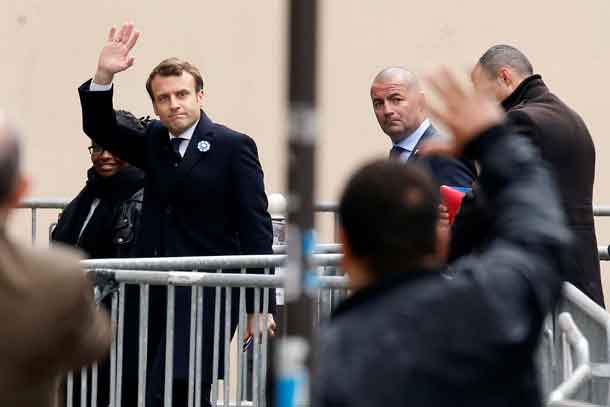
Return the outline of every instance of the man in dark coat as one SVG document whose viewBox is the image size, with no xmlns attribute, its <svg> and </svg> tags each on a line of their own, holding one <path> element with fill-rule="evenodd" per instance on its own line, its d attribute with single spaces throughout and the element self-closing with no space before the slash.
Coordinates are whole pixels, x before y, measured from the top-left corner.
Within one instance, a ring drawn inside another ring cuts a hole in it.
<svg viewBox="0 0 610 407">
<path fill-rule="evenodd" d="M 402 67 L 391 67 L 383 70 L 374 78 L 370 91 L 373 108 L 379 124 L 384 133 L 389 136 L 393 144 L 390 154 L 390 158 L 406 162 L 420 161 L 430 172 L 439 185 L 444 185 L 470 188 L 477 175 L 476 167 L 472 161 L 459 158 L 455 159 L 444 157 L 420 157 L 419 152 L 420 147 L 428 140 L 444 140 L 442 136 L 427 118 L 425 98 L 418 79 L 413 73 Z"/>
<path fill-rule="evenodd" d="M 350 179 L 342 195 L 339 210 L 344 248 L 343 267 L 349 277 L 354 294 L 337 308 L 322 337 L 315 396 L 319 406 L 400 406 L 537 407 L 542 405 L 534 357 L 545 317 L 558 301 L 561 285 L 562 255 L 570 239 L 553 181 L 529 142 L 508 132 L 501 124 L 504 114 L 492 100 L 461 88 L 456 79 L 445 72 L 432 79 L 447 107 L 442 113 L 442 119 L 455 136 L 454 145 L 445 148 L 449 152 L 479 160 L 483 169 L 479 178 L 480 191 L 498 212 L 491 226 L 495 234 L 488 245 L 479 255 L 465 256 L 452 265 L 455 273 L 450 277 L 445 276 L 445 260 L 441 255 L 444 237 L 437 232 L 439 192 L 429 176 L 414 166 L 380 161 L 365 166 Z M 372 218 L 369 213 L 384 213 Z"/>
<path fill-rule="evenodd" d="M 525 135 L 537 147 L 542 158 L 550 164 L 553 175 L 558 185 L 563 206 L 566 213 L 568 223 L 575 237 L 573 252 L 573 265 L 568 270 L 565 279 L 572 283 L 603 307 L 604 301 L 600 275 L 600 269 L 593 214 L 592 201 L 595 167 L 595 147 L 586 125 L 580 116 L 547 88 L 540 75 L 534 75 L 532 66 L 527 57 L 517 49 L 508 45 L 496 45 L 485 52 L 472 72 L 472 79 L 475 87 L 493 95 L 506 111 L 514 133 Z M 470 229 L 470 225 L 464 224 L 465 229 Z M 461 238 L 458 232 L 456 239 Z"/>
<path fill-rule="evenodd" d="M 142 169 L 146 174 L 142 220 L 137 242 L 137 254 L 142 257 L 265 254 L 272 254 L 272 225 L 268 211 L 262 171 L 255 142 L 249 137 L 211 121 L 201 109 L 204 95 L 202 74 L 192 64 L 173 58 L 162 61 L 149 75 L 146 87 L 160 121 L 152 121 L 144 132 L 138 132 L 117 123 L 112 105 L 112 83 L 114 75 L 129 68 L 134 60 L 130 53 L 139 36 L 131 24 L 126 24 L 119 30 L 111 29 L 107 42 L 101 51 L 95 77 L 80 87 L 84 131 L 94 140 L 121 158 Z M 176 290 L 173 405 L 187 405 L 191 289 L 179 286 Z M 202 403 L 208 406 L 212 379 L 215 289 L 205 289 L 203 306 Z M 150 376 L 148 405 L 159 406 L 163 404 L 164 362 L 164 339 L 156 349 L 157 357 Z M 153 299 L 151 314 L 163 322 L 165 305 L 162 295 L 150 292 Z M 246 307 L 249 314 L 248 327 L 255 323 L 252 290 L 247 290 Z M 265 316 L 271 335 L 274 328 L 273 318 Z M 236 314 L 239 295 L 233 295 L 233 314 Z M 222 373 L 223 358 L 221 349 L 218 362 Z M 232 318 L 233 333 L 238 319 Z M 162 329 L 165 335 L 164 327 L 152 326 L 152 330 Z M 222 344 L 224 330 L 220 330 Z"/>
</svg>

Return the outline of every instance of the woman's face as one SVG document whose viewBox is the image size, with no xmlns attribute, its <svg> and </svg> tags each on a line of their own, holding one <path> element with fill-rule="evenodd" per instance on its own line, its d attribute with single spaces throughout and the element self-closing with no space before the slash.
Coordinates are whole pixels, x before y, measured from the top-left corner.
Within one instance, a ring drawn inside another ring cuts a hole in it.
<svg viewBox="0 0 610 407">
<path fill-rule="evenodd" d="M 113 155 L 102 147 L 94 143 L 89 148 L 92 163 L 97 174 L 102 177 L 109 177 L 113 175 L 128 164 L 126 162 Z"/>
</svg>

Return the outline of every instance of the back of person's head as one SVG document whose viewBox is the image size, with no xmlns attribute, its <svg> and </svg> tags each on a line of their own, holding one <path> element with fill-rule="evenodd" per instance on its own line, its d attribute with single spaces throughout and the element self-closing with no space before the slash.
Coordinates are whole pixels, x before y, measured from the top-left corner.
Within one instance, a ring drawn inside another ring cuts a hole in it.
<svg viewBox="0 0 610 407">
<path fill-rule="evenodd" d="M 195 83 L 195 91 L 198 92 L 203 89 L 204 84 L 202 76 L 198 68 L 189 62 L 176 58 L 169 58 L 164 60 L 155 67 L 149 75 L 146 84 L 147 91 L 153 101 L 154 101 L 154 96 L 151 83 L 155 77 L 160 76 L 164 77 L 171 76 L 180 76 L 185 72 L 193 76 Z"/>
<path fill-rule="evenodd" d="M 339 207 L 339 214 L 347 253 L 365 264 L 368 272 L 373 278 L 382 274 L 408 271 L 418 267 L 424 259 L 436 254 L 436 228 L 438 216 L 439 194 L 438 189 L 429 174 L 416 165 L 384 160 L 371 162 L 358 170 L 349 180 L 343 192 Z"/>
<path fill-rule="evenodd" d="M 0 113 L 0 207 L 4 210 L 16 206 L 27 188 L 27 184 L 21 173 L 20 169 L 21 161 L 20 136 L 17 130 L 8 120 L 1 110 Z M 0 214 L 1 221 L 3 224 L 6 213 Z"/>
<path fill-rule="evenodd" d="M 497 76 L 500 68 L 509 68 L 522 77 L 526 77 L 533 74 L 533 68 L 528 58 L 519 50 L 513 46 L 502 44 L 491 46 L 481 57 L 480 56 L 478 63 L 486 72 L 492 78 Z"/>
<path fill-rule="evenodd" d="M 116 113 L 116 119 L 119 124 L 123 126 L 128 127 L 135 130 L 145 130 L 150 120 L 148 117 L 138 118 L 132 113 L 128 111 L 124 110 L 116 110 L 115 115 Z"/>
</svg>

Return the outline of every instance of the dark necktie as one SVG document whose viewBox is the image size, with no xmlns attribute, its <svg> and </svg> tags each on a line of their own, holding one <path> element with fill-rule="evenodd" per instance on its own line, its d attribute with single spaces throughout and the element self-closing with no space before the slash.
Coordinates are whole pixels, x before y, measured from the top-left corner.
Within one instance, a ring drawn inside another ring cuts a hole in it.
<svg viewBox="0 0 610 407">
<path fill-rule="evenodd" d="M 178 137 L 177 137 L 169 139 L 172 146 L 173 151 L 179 155 L 181 159 L 180 149 L 179 151 L 179 149 L 182 142 L 186 140 L 186 139 Z"/>
<path fill-rule="evenodd" d="M 402 153 L 407 151 L 409 151 L 404 148 L 397 145 L 394 145 L 391 150 L 389 156 L 390 159 L 396 159 L 400 160 Z"/>
</svg>

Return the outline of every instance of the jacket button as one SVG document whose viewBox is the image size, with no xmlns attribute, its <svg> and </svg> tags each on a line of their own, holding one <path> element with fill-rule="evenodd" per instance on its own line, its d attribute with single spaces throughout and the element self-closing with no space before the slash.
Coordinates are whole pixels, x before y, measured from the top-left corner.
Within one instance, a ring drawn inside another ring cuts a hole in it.
<svg viewBox="0 0 610 407">
<path fill-rule="evenodd" d="M 179 164 L 177 162 L 173 164 L 174 167 L 178 167 Z"/>
<path fill-rule="evenodd" d="M 167 206 L 165 210 L 166 215 L 170 215 L 172 213 L 172 209 L 171 205 L 169 206 Z"/>
<path fill-rule="evenodd" d="M 124 241 L 124 239 L 123 238 L 119 238 L 117 239 L 118 243 L 123 243 Z"/>
</svg>

